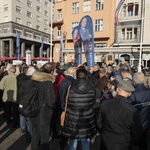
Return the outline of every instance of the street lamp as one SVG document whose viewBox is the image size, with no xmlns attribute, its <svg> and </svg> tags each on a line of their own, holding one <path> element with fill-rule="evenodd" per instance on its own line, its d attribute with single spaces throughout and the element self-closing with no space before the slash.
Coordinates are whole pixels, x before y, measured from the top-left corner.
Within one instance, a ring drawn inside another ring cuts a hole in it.
<svg viewBox="0 0 150 150">
<path fill-rule="evenodd" d="M 145 4 L 145 0 L 143 0 L 142 5 L 142 9 L 141 13 L 142 11 L 141 20 L 141 33 L 140 44 L 140 48 L 139 61 L 138 68 L 138 72 L 141 72 L 142 68 L 141 70 L 141 63 L 142 59 L 141 61 L 142 54 L 142 50 L 143 36 L 143 31 L 144 21 L 143 23 L 144 19 L 143 21 L 144 17 L 144 10 Z"/>
<path fill-rule="evenodd" d="M 50 0 L 51 4 L 51 20 L 50 18 L 51 22 L 51 27 L 50 40 L 50 62 L 52 62 L 52 18 L 53 12 L 52 14 L 53 8 L 53 0 Z"/>
</svg>

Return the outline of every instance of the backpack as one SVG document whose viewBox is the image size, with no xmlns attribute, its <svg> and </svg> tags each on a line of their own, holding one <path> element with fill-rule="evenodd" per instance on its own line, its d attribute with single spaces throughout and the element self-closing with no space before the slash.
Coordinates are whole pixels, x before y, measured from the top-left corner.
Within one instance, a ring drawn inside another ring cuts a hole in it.
<svg viewBox="0 0 150 150">
<path fill-rule="evenodd" d="M 37 116 L 40 110 L 41 106 L 38 99 L 38 89 L 41 84 L 40 82 L 37 86 L 32 80 L 30 82 L 29 80 L 28 86 L 24 94 L 20 99 L 18 110 L 20 114 L 26 117 L 32 118 Z"/>
</svg>

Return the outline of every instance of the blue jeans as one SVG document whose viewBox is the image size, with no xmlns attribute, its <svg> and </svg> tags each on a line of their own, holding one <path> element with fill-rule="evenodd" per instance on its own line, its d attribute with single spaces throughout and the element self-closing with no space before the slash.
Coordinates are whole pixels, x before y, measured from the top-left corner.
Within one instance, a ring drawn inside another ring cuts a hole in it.
<svg viewBox="0 0 150 150">
<path fill-rule="evenodd" d="M 27 127 L 26 134 L 26 142 L 31 142 L 32 135 L 33 129 L 32 131 L 32 126 L 30 121 L 29 118 L 26 118 Z"/>
<path fill-rule="evenodd" d="M 22 129 L 26 129 L 26 121 L 25 117 L 20 114 L 20 128 Z"/>
<path fill-rule="evenodd" d="M 90 139 L 81 139 L 82 150 L 90 150 Z M 76 150 L 77 148 L 77 143 L 78 143 L 77 139 L 69 139 L 69 150 Z"/>
<path fill-rule="evenodd" d="M 27 118 L 23 116 L 20 114 L 20 125 L 21 129 L 26 129 L 26 142 L 30 142 L 32 137 L 32 126 L 30 121 L 29 118 Z"/>
</svg>

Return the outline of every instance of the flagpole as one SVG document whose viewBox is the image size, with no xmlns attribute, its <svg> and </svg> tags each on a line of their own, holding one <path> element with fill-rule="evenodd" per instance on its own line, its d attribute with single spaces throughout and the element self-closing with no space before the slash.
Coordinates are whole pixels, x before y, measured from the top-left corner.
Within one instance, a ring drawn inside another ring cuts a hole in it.
<svg viewBox="0 0 150 150">
<path fill-rule="evenodd" d="M 142 6 L 142 10 L 141 13 L 142 11 L 141 18 L 141 33 L 140 37 L 141 35 L 140 40 L 140 48 L 139 59 L 138 68 L 138 72 L 141 72 L 142 71 L 141 67 L 141 63 L 142 59 L 141 60 L 142 56 L 142 50 L 143 48 L 142 47 L 143 43 L 142 45 L 143 41 L 143 29 L 144 21 L 143 23 L 144 19 L 143 21 L 144 17 L 144 10 L 145 0 L 143 0 Z"/>
</svg>

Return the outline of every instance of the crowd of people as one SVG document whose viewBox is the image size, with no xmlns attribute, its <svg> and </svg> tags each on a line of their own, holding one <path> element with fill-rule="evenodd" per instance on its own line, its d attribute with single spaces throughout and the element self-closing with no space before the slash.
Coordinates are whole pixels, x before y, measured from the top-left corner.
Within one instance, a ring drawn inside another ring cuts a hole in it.
<svg viewBox="0 0 150 150">
<path fill-rule="evenodd" d="M 0 79 L 0 96 L 1 98 L 0 105 L 4 110 L 4 115 L 7 125 L 11 124 L 12 128 L 20 127 L 20 131 L 26 134 L 26 142 L 31 144 L 31 150 L 37 150 L 39 146 L 43 150 L 49 150 L 49 142 L 51 138 L 60 138 L 59 146 L 61 150 L 65 150 L 66 146 L 68 146 L 69 150 L 88 150 L 92 149 L 92 146 L 96 144 L 98 150 L 150 150 L 150 86 L 149 86 L 145 76 L 142 72 L 134 72 L 128 63 L 121 57 L 121 62 L 114 66 L 105 64 L 100 66 L 97 64 L 88 69 L 86 64 L 76 66 L 76 63 L 59 63 L 49 62 L 43 65 L 32 66 L 28 66 L 25 64 L 15 66 L 9 63 L 5 66 L 1 66 Z M 29 118 L 19 114 L 18 110 L 19 102 L 23 95 L 27 94 L 26 90 L 30 81 L 34 84 L 38 86 L 38 99 L 41 107 L 38 115 L 32 118 Z M 60 120 L 61 114 L 65 109 L 66 105 L 66 112 L 64 126 L 60 127 Z M 67 95 L 68 100 L 65 99 Z"/>
</svg>

